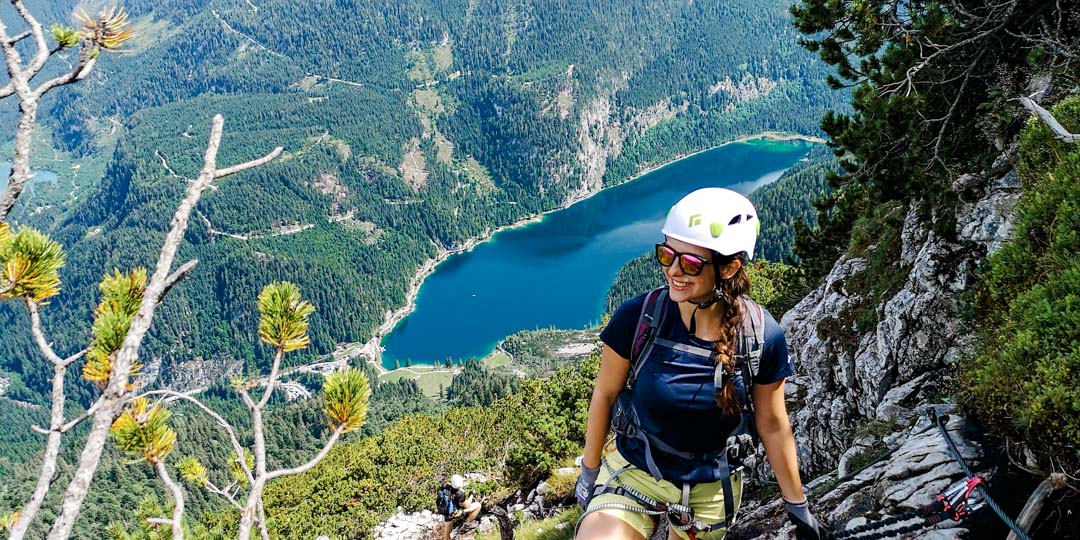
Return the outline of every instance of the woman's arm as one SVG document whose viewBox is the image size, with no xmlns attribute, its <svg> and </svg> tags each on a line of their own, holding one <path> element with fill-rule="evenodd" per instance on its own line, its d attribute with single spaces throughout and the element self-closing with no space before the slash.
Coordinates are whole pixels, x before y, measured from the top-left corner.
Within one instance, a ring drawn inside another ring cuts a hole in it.
<svg viewBox="0 0 1080 540">
<path fill-rule="evenodd" d="M 611 409 L 618 394 L 625 387 L 631 362 L 605 344 L 602 349 L 601 364 L 592 396 L 588 413 L 585 447 L 583 453 L 583 463 L 586 467 L 593 468 L 599 467 L 602 451 L 609 429 Z"/>
<path fill-rule="evenodd" d="M 764 385 L 754 384 L 752 388 L 756 427 L 783 496 L 788 501 L 796 502 L 805 500 L 799 473 L 796 450 L 792 428 L 787 413 L 784 398 L 784 379 Z"/>
</svg>

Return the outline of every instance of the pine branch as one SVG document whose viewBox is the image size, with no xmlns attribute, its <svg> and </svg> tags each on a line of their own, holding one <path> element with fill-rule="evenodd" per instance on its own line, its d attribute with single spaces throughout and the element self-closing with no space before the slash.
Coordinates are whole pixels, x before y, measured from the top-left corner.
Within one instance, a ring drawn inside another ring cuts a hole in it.
<svg viewBox="0 0 1080 540">
<path fill-rule="evenodd" d="M 91 430 L 87 438 L 74 476 L 65 492 L 60 512 L 48 536 L 49 540 L 63 540 L 69 537 L 89 488 L 89 484 L 97 468 L 111 425 L 126 401 L 129 375 L 131 367 L 138 357 L 140 347 L 152 321 L 157 305 L 170 283 L 170 270 L 187 227 L 190 216 L 202 194 L 214 180 L 222 177 L 217 168 L 217 156 L 223 132 L 224 118 L 219 114 L 214 116 L 209 139 L 204 156 L 204 165 L 196 181 L 190 184 L 172 219 L 170 228 L 160 252 L 153 276 L 149 280 L 141 303 L 122 345 L 115 358 L 114 365 L 103 394 L 104 402 L 94 415 Z M 226 169 L 233 172 L 252 167 L 269 159 L 264 158 Z M 280 154 L 280 148 L 267 156 Z"/>
<path fill-rule="evenodd" d="M 237 437 L 234 429 L 231 424 L 220 415 L 189 393 L 183 393 L 166 389 L 164 390 L 155 390 L 142 393 L 137 397 L 164 396 L 167 403 L 177 400 L 184 400 L 193 404 L 216 421 L 215 422 L 225 430 L 229 438 L 234 451 L 239 459 L 242 470 L 250 483 L 254 481 L 251 472 L 244 459 L 244 450 Z"/>
<path fill-rule="evenodd" d="M 267 473 L 268 480 L 286 476 L 300 474 L 306 472 L 315 466 L 324 459 L 345 430 L 345 426 L 339 426 L 331 435 L 324 446 L 317 455 L 308 462 L 300 466 L 288 469 L 281 469 Z"/>
</svg>

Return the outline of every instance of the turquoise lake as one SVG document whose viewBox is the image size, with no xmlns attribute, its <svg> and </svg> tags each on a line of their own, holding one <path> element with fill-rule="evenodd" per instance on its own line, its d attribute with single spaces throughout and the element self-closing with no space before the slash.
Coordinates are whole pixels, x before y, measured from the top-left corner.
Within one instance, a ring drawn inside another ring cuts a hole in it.
<svg viewBox="0 0 1080 540">
<path fill-rule="evenodd" d="M 30 178 L 24 188 L 22 196 L 28 198 L 33 196 L 35 185 L 44 183 L 53 184 L 57 181 L 57 175 L 51 171 L 43 170 L 32 170 Z M 11 162 L 2 162 L 0 165 L 0 189 L 4 189 L 8 186 L 8 181 L 11 171 Z"/>
<path fill-rule="evenodd" d="M 485 357 L 505 337 L 522 329 L 548 328 L 579 329 L 595 324 L 603 314 L 608 290 L 619 269 L 628 261 L 647 252 L 661 239 L 660 227 L 668 209 L 687 192 L 706 186 L 728 187 L 745 194 L 780 177 L 781 173 L 806 155 L 811 143 L 755 140 L 727 145 L 679 160 L 619 186 L 608 189 L 568 208 L 545 215 L 542 221 L 501 232 L 469 252 L 449 257 L 424 281 L 417 298 L 415 310 L 382 340 L 384 367 L 430 364 L 452 359 Z"/>
</svg>

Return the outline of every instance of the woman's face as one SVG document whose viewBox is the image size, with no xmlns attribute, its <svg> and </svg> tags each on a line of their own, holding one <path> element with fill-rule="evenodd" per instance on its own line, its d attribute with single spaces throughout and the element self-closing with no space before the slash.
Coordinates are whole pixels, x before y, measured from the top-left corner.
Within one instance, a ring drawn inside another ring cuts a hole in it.
<svg viewBox="0 0 1080 540">
<path fill-rule="evenodd" d="M 673 264 L 663 269 L 669 286 L 669 297 L 676 302 L 684 302 L 688 301 L 703 302 L 711 298 L 715 287 L 714 267 L 712 263 L 707 263 L 701 273 L 695 276 L 688 275 L 681 269 L 678 259 Z M 680 253 L 693 254 L 707 260 L 712 260 L 713 256 L 712 252 L 708 249 L 668 237 L 665 242 L 670 247 Z"/>
</svg>

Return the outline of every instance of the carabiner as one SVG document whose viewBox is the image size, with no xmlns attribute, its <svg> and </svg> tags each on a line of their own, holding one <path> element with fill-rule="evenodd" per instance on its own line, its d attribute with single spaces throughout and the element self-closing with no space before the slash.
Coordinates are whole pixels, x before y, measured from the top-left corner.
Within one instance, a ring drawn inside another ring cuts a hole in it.
<svg viewBox="0 0 1080 540">
<path fill-rule="evenodd" d="M 984 496 L 977 488 L 986 486 L 984 479 L 979 476 L 973 476 L 954 483 L 936 499 L 946 504 L 946 510 L 951 516 L 954 521 L 958 521 L 967 515 L 982 508 L 986 503 Z"/>
</svg>

